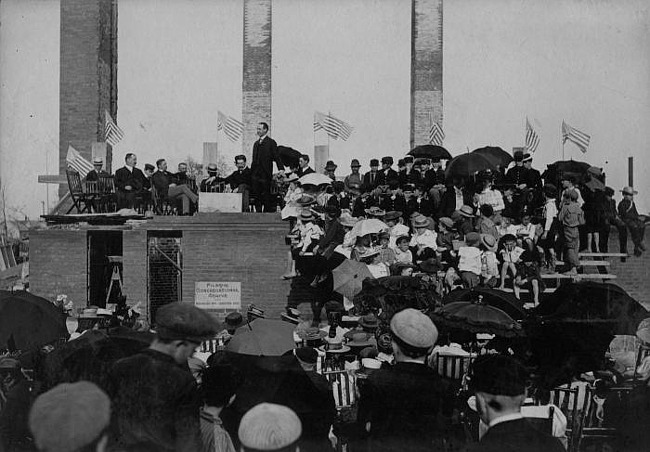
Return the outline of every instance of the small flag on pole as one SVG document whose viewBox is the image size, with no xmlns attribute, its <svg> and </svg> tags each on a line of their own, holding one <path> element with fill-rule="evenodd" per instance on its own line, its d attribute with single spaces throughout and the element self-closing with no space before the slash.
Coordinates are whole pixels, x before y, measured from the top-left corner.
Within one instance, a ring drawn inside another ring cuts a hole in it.
<svg viewBox="0 0 650 452">
<path fill-rule="evenodd" d="M 563 121 L 562 126 L 562 138 L 564 144 L 568 139 L 578 146 L 583 153 L 587 153 L 586 152 L 590 142 L 590 136 L 585 133 L 578 130 L 570 126 Z"/>
<path fill-rule="evenodd" d="M 433 114 L 430 110 L 429 112 L 430 127 L 429 134 L 429 142 L 434 145 L 442 146 L 445 136 L 445 135 L 442 129 L 434 119 Z"/>
<path fill-rule="evenodd" d="M 347 123 L 329 114 L 326 115 L 323 113 L 316 111 L 314 114 L 314 132 L 323 129 L 326 131 L 331 138 L 336 139 L 340 138 L 345 141 L 350 137 L 354 129 L 354 128 Z"/>
<path fill-rule="evenodd" d="M 240 138 L 243 133 L 244 127 L 243 123 L 232 117 L 226 115 L 220 111 L 218 112 L 217 130 L 223 130 L 227 137 L 232 141 L 236 141 Z"/>
<path fill-rule="evenodd" d="M 121 141 L 124 137 L 124 133 L 120 127 L 115 123 L 107 110 L 105 110 L 105 126 L 104 133 L 105 141 L 112 146 L 114 146 Z"/>
<path fill-rule="evenodd" d="M 79 173 L 84 178 L 90 171 L 94 169 L 93 164 L 82 156 L 79 152 L 70 145 L 69 146 L 66 158 L 66 162 L 68 166 Z"/>
<path fill-rule="evenodd" d="M 540 139 L 538 135 L 529 122 L 528 118 L 526 118 L 526 128 L 525 143 L 525 147 L 528 153 L 533 154 L 536 150 L 539 144 Z"/>
</svg>

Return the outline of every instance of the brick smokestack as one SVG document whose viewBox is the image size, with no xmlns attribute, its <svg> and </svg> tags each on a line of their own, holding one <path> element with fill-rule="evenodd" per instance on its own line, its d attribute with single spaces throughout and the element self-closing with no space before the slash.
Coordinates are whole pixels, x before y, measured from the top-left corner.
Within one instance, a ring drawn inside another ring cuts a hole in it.
<svg viewBox="0 0 650 452">
<path fill-rule="evenodd" d="M 67 165 L 65 160 L 69 144 L 78 150 L 89 161 L 92 154 L 91 148 L 94 141 L 103 141 L 103 130 L 104 110 L 108 110 L 117 122 L 117 2 L 110 0 L 61 0 L 60 35 L 60 101 L 59 166 L 60 174 L 64 174 Z M 110 169 L 111 157 L 111 149 L 107 147 L 107 165 Z M 67 186 L 60 186 L 60 197 L 67 192 Z"/>
<path fill-rule="evenodd" d="M 243 90 L 242 117 L 244 128 L 242 143 L 244 155 L 251 156 L 253 143 L 257 139 L 256 127 L 259 122 L 267 122 L 271 127 L 271 62 L 272 0 L 244 0 L 243 78 Z M 272 129 L 269 135 L 273 135 Z"/>
<path fill-rule="evenodd" d="M 433 112 L 433 117 L 442 128 L 443 106 L 443 92 L 442 88 L 443 80 L 443 0 L 412 0 L 411 63 L 411 130 L 410 143 L 412 148 L 429 142 L 429 131 L 430 127 L 429 112 Z"/>
</svg>

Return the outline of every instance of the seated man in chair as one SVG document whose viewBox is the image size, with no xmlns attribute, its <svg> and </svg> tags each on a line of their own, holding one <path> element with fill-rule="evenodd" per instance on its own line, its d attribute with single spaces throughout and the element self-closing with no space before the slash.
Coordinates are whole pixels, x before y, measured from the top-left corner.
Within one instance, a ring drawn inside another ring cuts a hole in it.
<svg viewBox="0 0 650 452">
<path fill-rule="evenodd" d="M 173 175 L 167 171 L 167 163 L 165 159 L 159 159 L 156 163 L 158 170 L 152 175 L 152 183 L 160 199 L 175 200 L 180 200 L 182 204 L 182 211 L 183 215 L 190 215 L 190 203 L 195 204 L 198 202 L 198 196 L 186 185 L 179 185 Z"/>
</svg>

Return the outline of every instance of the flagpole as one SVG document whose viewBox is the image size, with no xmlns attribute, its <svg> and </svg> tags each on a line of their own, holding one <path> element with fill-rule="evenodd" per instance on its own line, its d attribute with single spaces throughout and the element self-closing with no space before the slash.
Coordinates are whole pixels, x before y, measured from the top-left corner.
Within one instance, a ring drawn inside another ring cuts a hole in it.
<svg viewBox="0 0 650 452">
<path fill-rule="evenodd" d="M 562 160 L 564 160 L 564 148 L 565 140 L 562 139 L 562 125 L 560 125 L 560 140 L 562 143 Z"/>
</svg>

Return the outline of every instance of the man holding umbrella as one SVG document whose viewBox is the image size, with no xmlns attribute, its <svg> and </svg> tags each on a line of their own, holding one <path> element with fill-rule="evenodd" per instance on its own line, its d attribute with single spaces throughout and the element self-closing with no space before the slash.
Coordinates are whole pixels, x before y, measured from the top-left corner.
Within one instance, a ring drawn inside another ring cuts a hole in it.
<svg viewBox="0 0 650 452">
<path fill-rule="evenodd" d="M 110 372 L 110 382 L 108 392 L 111 397 L 115 418 L 115 440 L 124 450 L 193 451 L 201 450 L 199 419 L 200 398 L 195 381 L 188 367 L 187 360 L 204 340 L 214 337 L 218 331 L 217 322 L 210 314 L 188 303 L 172 303 L 159 308 L 156 314 L 156 335 L 149 348 L 135 355 L 118 361 Z"/>
</svg>

